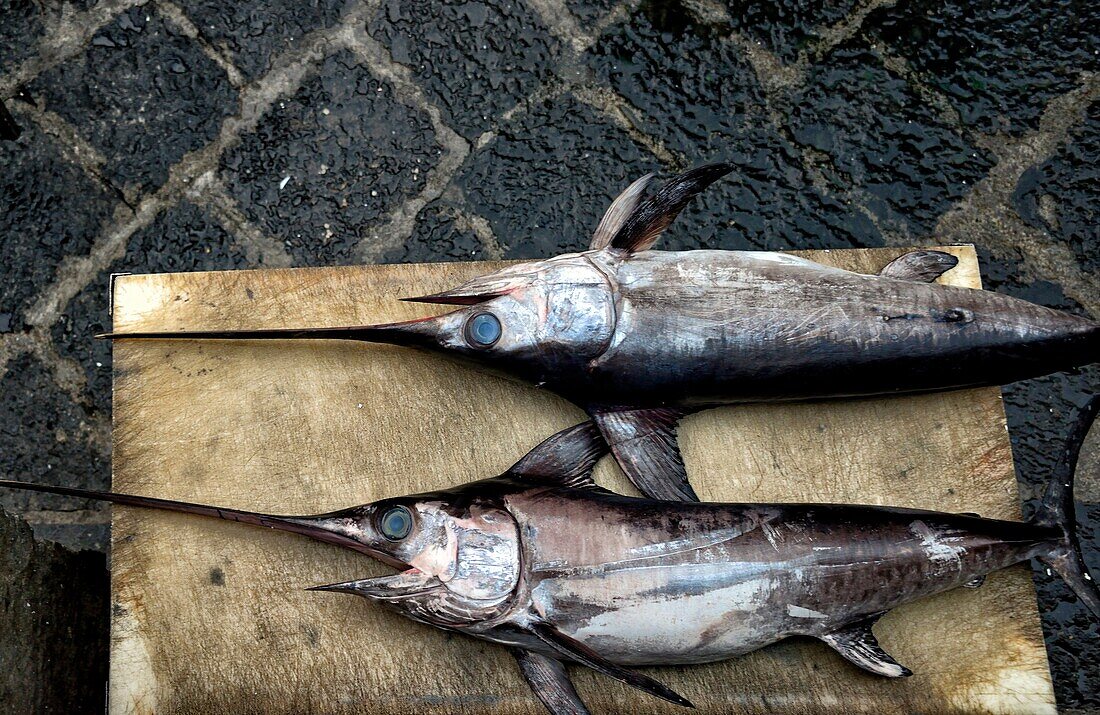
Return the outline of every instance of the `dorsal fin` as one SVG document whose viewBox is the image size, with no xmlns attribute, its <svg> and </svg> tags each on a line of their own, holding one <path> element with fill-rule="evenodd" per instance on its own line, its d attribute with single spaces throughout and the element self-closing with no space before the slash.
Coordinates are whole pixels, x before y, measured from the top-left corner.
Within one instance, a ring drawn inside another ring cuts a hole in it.
<svg viewBox="0 0 1100 715">
<path fill-rule="evenodd" d="M 608 451 L 608 447 L 596 425 L 591 420 L 557 432 L 531 450 L 508 470 L 507 475 L 520 478 L 552 482 L 561 486 L 592 488 L 597 486 L 590 476 L 595 465 Z"/>
<path fill-rule="evenodd" d="M 621 228 L 623 224 L 634 212 L 643 197 L 646 188 L 654 176 L 653 172 L 649 173 L 630 184 L 627 188 L 616 197 L 606 211 L 593 235 L 589 250 L 597 250 L 605 248 L 610 245 L 612 240 Z"/>
<path fill-rule="evenodd" d="M 842 629 L 819 637 L 848 661 L 872 673 L 888 677 L 906 677 L 912 675 L 911 671 L 899 663 L 881 648 L 872 631 L 873 625 L 884 613 L 877 613 L 847 626 Z"/>
<path fill-rule="evenodd" d="M 919 250 L 904 254 L 891 262 L 880 271 L 880 276 L 919 282 L 932 282 L 944 273 L 958 264 L 958 258 L 946 252 L 931 250 Z"/>
<path fill-rule="evenodd" d="M 676 176 L 652 195 L 640 202 L 611 240 L 610 246 L 633 253 L 649 249 L 691 199 L 720 177 L 732 171 L 734 165 L 727 163 L 716 163 L 695 168 Z"/>
</svg>

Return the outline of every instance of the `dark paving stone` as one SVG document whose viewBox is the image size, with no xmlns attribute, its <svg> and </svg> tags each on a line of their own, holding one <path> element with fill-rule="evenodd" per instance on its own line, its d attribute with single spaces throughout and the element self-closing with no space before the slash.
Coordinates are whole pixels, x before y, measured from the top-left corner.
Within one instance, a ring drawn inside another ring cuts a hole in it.
<svg viewBox="0 0 1100 715">
<path fill-rule="evenodd" d="M 8 72 L 25 60 L 33 56 L 37 49 L 37 40 L 44 34 L 43 11 L 39 3 L 29 0 L 0 0 L 0 47 L 3 51 L 0 55 L 0 73 Z"/>
<path fill-rule="evenodd" d="M 582 27 L 588 28 L 594 23 L 602 18 L 614 8 L 618 4 L 617 0 L 565 0 L 566 7 L 581 21 Z"/>
<path fill-rule="evenodd" d="M 1007 385 L 1003 391 L 1015 464 L 1026 515 L 1032 513 L 1050 478 L 1069 430 L 1078 412 L 1092 395 L 1100 394 L 1100 366 L 1093 365 L 1079 371 L 1062 373 Z M 1096 620 L 1078 600 L 1059 577 L 1047 575 L 1046 567 L 1035 561 L 1033 571 L 1039 595 L 1039 606 L 1059 708 L 1100 708 L 1100 633 Z M 979 252 L 985 288 L 1050 307 L 1084 315 L 1082 307 L 1064 294 L 1059 285 L 1046 281 L 1027 282 L 1020 279 L 1022 272 L 1019 257 L 992 256 L 983 250 Z M 1079 540 L 1092 574 L 1100 573 L 1100 505 L 1081 503 L 1077 510 Z"/>
<path fill-rule="evenodd" d="M 740 0 L 725 3 L 730 14 L 732 27 L 743 35 L 760 42 L 766 47 L 787 61 L 795 60 L 800 53 L 812 50 L 814 44 L 821 41 L 821 30 L 839 22 L 861 4 L 858 0 L 781 0 L 770 2 L 755 2 L 751 0 Z"/>
<path fill-rule="evenodd" d="M 107 341 L 94 339 L 94 335 L 109 331 L 111 327 L 108 305 L 109 282 L 111 273 L 149 273 L 241 269 L 251 267 L 242 250 L 228 233 L 203 209 L 184 202 L 160 214 L 154 222 L 129 238 L 125 255 L 103 271 L 72 299 L 50 331 L 60 354 L 80 363 L 86 373 L 88 398 L 93 408 L 108 414 L 111 407 L 111 344 Z"/>
<path fill-rule="evenodd" d="M 47 368 L 29 354 L 12 359 L 0 381 L 0 473 L 16 479 L 96 489 L 106 488 L 109 483 L 109 461 L 89 443 L 89 417 L 84 407 L 73 402 L 54 382 Z M 0 506 L 20 513 L 30 510 L 92 508 L 92 503 L 51 495 L 3 490 L 0 494 Z"/>
<path fill-rule="evenodd" d="M 493 126 L 498 115 L 514 106 L 552 75 L 552 59 L 558 52 L 558 45 L 532 12 L 518 0 L 499 0 L 490 4 L 480 2 L 446 3 L 435 0 L 388 0 L 368 26 L 368 32 L 388 48 L 395 61 L 410 67 L 435 104 L 441 108 L 446 123 L 471 141 Z"/>
<path fill-rule="evenodd" d="M 587 248 L 591 235 L 610 201 L 636 177 L 659 168 L 657 162 L 627 136 L 569 94 L 533 107 L 500 129 L 498 136 L 471 156 L 456 179 L 470 206 L 490 223 L 508 258 L 544 257 Z"/>
<path fill-rule="evenodd" d="M 983 177 L 993 162 L 984 152 L 966 142 L 955 130 L 942 124 L 928 105 L 903 80 L 887 71 L 869 51 L 856 46 L 835 51 L 827 60 L 810 68 L 806 87 L 793 96 L 788 123 L 797 142 L 827 156 L 831 163 L 828 179 L 840 191 L 853 186 L 869 195 L 868 207 L 880 225 L 919 241 L 931 233 L 938 217 L 969 190 L 971 184 Z"/>
<path fill-rule="evenodd" d="M 1044 231 L 1070 247 L 1082 268 L 1093 275 L 1100 274 L 1100 101 L 1090 106 L 1088 120 L 1073 131 L 1068 140 L 1049 160 L 1024 172 L 1013 195 L 1013 205 L 1025 222 Z"/>
<path fill-rule="evenodd" d="M 179 4 L 206 39 L 224 52 L 247 79 L 255 79 L 270 70 L 273 62 L 281 54 L 296 46 L 303 36 L 312 31 L 333 26 L 339 19 L 346 0 L 332 0 L 244 2 L 227 3 L 219 0 L 188 0 Z"/>
<path fill-rule="evenodd" d="M 1079 85 L 1081 70 L 1100 70 L 1100 56 L 1097 52 L 1096 27 L 1100 25 L 1100 4 L 1089 0 L 914 0 L 876 11 L 865 21 L 864 30 L 910 60 L 912 66 L 949 97 L 965 124 L 984 132 L 1020 133 L 1037 127 L 1040 114 L 1049 100 Z"/>
<path fill-rule="evenodd" d="M 642 113 L 632 118 L 646 132 L 685 157 L 692 166 L 719 159 L 735 163 L 736 169 L 695 201 L 660 246 L 664 248 L 814 248 L 882 245 L 881 235 L 865 214 L 814 188 L 797 151 L 772 128 L 765 115 L 764 98 L 754 72 L 734 46 L 689 24 L 672 23 L 668 18 L 654 18 L 643 8 L 630 23 L 620 27 L 597 44 L 588 60 L 596 72 Z"/>
<path fill-rule="evenodd" d="M 239 145 L 222 157 L 223 180 L 251 220 L 268 234 L 283 240 L 298 265 L 325 265 L 354 262 L 354 249 L 369 228 L 384 220 L 389 211 L 419 193 L 440 152 L 427 116 L 396 101 L 391 85 L 378 80 L 346 51 L 325 60 L 316 76 L 306 80 L 294 94 L 278 102 L 252 132 L 242 137 Z"/>
<path fill-rule="evenodd" d="M 167 169 L 189 151 L 200 148 L 216 136 L 223 118 L 236 111 L 236 95 L 222 70 L 201 52 L 199 46 L 163 20 L 151 5 L 125 11 L 96 34 L 86 52 L 44 73 L 30 85 L 31 95 L 44 100 L 44 108 L 56 112 L 76 127 L 107 159 L 105 173 L 115 186 L 143 192 L 158 188 L 167 178 Z"/>
<path fill-rule="evenodd" d="M 426 206 L 418 216 L 413 233 L 400 248 L 390 251 L 381 259 L 380 263 L 398 263 L 484 260 L 482 244 L 473 231 L 459 226 L 455 208 L 441 198 Z"/>
<path fill-rule="evenodd" d="M 0 663 L 0 701 L 7 713 L 92 713 L 105 711 L 109 655 L 109 574 L 104 554 L 85 551 L 75 553 L 55 544 L 34 540 L 29 527 L 21 520 L 0 510 L 0 634 Z"/>
<path fill-rule="evenodd" d="M 87 254 L 103 223 L 110 218 L 115 203 L 105 190 L 62 156 L 50 140 L 27 119 L 19 114 L 19 102 L 9 105 L 23 129 L 23 135 L 15 142 L 0 141 L 0 226 L 4 227 L 0 245 L 0 332 L 11 332 L 23 329 L 23 314 L 39 293 L 52 282 L 58 266 L 66 256 Z"/>
</svg>

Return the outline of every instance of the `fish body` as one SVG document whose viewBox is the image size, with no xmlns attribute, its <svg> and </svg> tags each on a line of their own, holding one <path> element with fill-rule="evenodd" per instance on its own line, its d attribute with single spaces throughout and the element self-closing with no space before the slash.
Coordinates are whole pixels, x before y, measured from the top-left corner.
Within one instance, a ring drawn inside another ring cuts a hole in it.
<svg viewBox="0 0 1100 715">
<path fill-rule="evenodd" d="M 554 715 L 580 715 L 588 712 L 568 678 L 565 663 L 578 663 L 677 704 L 690 705 L 688 700 L 652 678 L 630 669 L 635 665 L 697 664 L 734 657 L 794 635 L 816 637 L 856 666 L 880 675 L 899 678 L 911 673 L 880 647 L 871 629 L 880 615 L 902 604 L 963 585 L 976 586 L 986 574 L 1036 556 L 1062 576 L 1087 607 L 1100 616 L 1100 593 L 1088 574 L 1074 536 L 1072 480 L 1079 448 L 1100 406 L 1094 399 L 1075 429 L 1065 455 L 1033 520 L 1018 522 L 903 508 L 817 504 L 734 504 L 664 501 L 615 495 L 592 482 L 591 471 L 608 446 L 592 422 L 564 430 L 538 446 L 503 475 L 441 491 L 393 498 L 316 516 L 279 516 L 134 496 L 10 482 L 0 486 L 103 499 L 122 504 L 184 512 L 294 532 L 367 555 L 400 569 L 395 575 L 346 582 L 313 589 L 354 594 L 382 604 L 416 621 L 508 646 L 532 689 Z"/>
<path fill-rule="evenodd" d="M 696 409 L 717 404 L 877 395 L 997 384 L 1088 361 L 1099 349 L 1100 327 L 1093 321 L 991 292 L 890 277 L 858 274 L 782 253 L 710 250 L 678 252 L 650 250 L 635 255 L 604 249 L 549 260 L 532 280 L 537 289 L 516 288 L 516 295 L 472 308 L 467 312 L 493 310 L 509 333 L 532 334 L 529 351 L 500 346 L 512 365 L 492 364 L 499 370 L 516 371 L 515 364 L 526 364 L 521 377 L 566 396 L 591 412 L 646 408 Z M 464 347 L 447 341 L 436 349 L 457 354 Z M 527 304 L 536 306 L 530 321 L 520 316 Z"/>
<path fill-rule="evenodd" d="M 476 278 L 457 288 L 409 300 L 463 306 L 446 315 L 393 324 L 320 329 L 114 334 L 116 338 L 346 339 L 406 345 L 441 353 L 555 392 L 587 410 L 626 474 L 644 494 L 653 498 L 698 501 L 688 481 L 675 433 L 680 419 L 691 412 L 720 405 L 754 401 L 805 400 L 906 393 L 1000 384 L 1088 364 L 1100 357 L 1100 323 L 1002 295 L 933 283 L 958 260 L 939 251 L 913 251 L 895 260 L 878 275 L 862 275 L 775 252 L 709 251 L 665 252 L 649 249 L 690 198 L 733 168 L 716 164 L 688 171 L 646 197 L 647 176 L 632 184 L 612 204 L 595 232 L 589 251 L 518 264 Z"/>
<path fill-rule="evenodd" d="M 514 598 L 519 607 L 513 618 L 543 620 L 619 665 L 692 664 L 728 659 L 795 635 L 820 638 L 910 601 L 966 584 L 985 574 L 1049 551 L 1061 535 L 1054 529 L 969 516 L 880 507 L 828 505 L 672 504 L 624 497 L 588 490 L 514 494 L 505 500 L 520 529 L 523 573 Z"/>
</svg>

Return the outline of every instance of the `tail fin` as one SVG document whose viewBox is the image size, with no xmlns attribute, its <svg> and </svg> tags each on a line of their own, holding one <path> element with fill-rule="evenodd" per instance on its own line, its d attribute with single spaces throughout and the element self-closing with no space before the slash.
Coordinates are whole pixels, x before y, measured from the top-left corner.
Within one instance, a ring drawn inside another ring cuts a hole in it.
<svg viewBox="0 0 1100 715">
<path fill-rule="evenodd" d="M 1038 525 L 1051 527 L 1062 531 L 1061 541 L 1052 551 L 1038 558 L 1061 576 L 1077 596 L 1095 616 L 1100 617 L 1100 590 L 1084 563 L 1076 533 L 1076 523 L 1073 496 L 1073 482 L 1079 455 L 1082 445 L 1100 409 L 1100 395 L 1093 397 L 1080 414 L 1068 439 L 1046 492 L 1032 522 Z"/>
</svg>

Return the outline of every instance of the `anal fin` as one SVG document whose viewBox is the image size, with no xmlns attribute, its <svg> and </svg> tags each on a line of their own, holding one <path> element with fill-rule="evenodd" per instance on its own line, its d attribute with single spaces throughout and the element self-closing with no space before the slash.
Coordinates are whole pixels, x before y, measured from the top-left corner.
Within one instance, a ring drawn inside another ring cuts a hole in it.
<svg viewBox="0 0 1100 715">
<path fill-rule="evenodd" d="M 911 671 L 899 663 L 881 648 L 872 631 L 872 627 L 882 614 L 875 614 L 835 632 L 819 637 L 848 661 L 869 672 L 888 677 L 906 677 L 912 675 Z"/>
<path fill-rule="evenodd" d="M 627 476 L 643 494 L 653 499 L 698 502 L 698 498 L 689 482 L 677 440 L 677 424 L 686 413 L 681 410 L 665 408 L 594 411 L 592 415 L 617 461 Z"/>
<path fill-rule="evenodd" d="M 958 258 L 946 252 L 931 250 L 919 250 L 904 254 L 891 262 L 880 271 L 879 275 L 892 278 L 920 282 L 933 282 L 944 273 L 958 264 Z"/>
<path fill-rule="evenodd" d="M 681 706 L 694 707 L 692 703 L 665 685 L 649 677 L 612 663 L 584 644 L 562 633 L 552 626 L 544 623 L 535 623 L 528 627 L 529 632 L 545 644 L 566 658 L 655 696 Z"/>
<path fill-rule="evenodd" d="M 975 589 L 981 587 L 984 583 L 986 579 L 986 575 L 982 575 L 974 578 L 962 584 L 963 587 L 966 588 Z"/>
<path fill-rule="evenodd" d="M 518 663 L 522 674 L 534 693 L 552 715 L 589 715 L 589 712 L 577 693 L 561 661 L 547 656 L 518 648 L 511 648 L 512 652 Z"/>
</svg>

